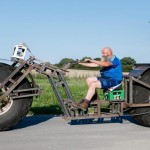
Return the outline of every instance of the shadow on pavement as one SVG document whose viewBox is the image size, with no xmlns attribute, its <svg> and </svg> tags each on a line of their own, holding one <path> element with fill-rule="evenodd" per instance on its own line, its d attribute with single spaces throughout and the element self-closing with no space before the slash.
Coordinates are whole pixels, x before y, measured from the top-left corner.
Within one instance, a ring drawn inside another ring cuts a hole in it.
<svg viewBox="0 0 150 150">
<path fill-rule="evenodd" d="M 106 118 L 102 118 L 94 119 L 96 118 L 84 119 L 74 119 L 69 122 L 70 125 L 77 125 L 92 124 L 99 124 L 114 123 L 124 123 L 124 120 L 128 120 L 127 121 L 132 123 L 137 124 L 137 123 L 133 117 L 131 116 L 120 116 L 122 117 L 118 117 Z"/>
<path fill-rule="evenodd" d="M 46 121 L 56 116 L 54 115 L 35 115 L 31 116 L 27 116 L 19 123 L 14 127 L 12 128 L 15 129 L 20 129 L 25 128 L 31 126 L 33 126 Z"/>
<path fill-rule="evenodd" d="M 98 124 L 115 123 L 126 123 L 123 121 L 127 120 L 127 121 L 132 123 L 137 124 L 137 123 L 132 116 L 123 116 L 121 117 L 104 118 L 100 118 L 96 119 L 97 118 L 83 119 L 74 119 L 69 122 L 68 123 L 68 124 L 73 125 L 81 125 L 90 124 L 88 125 L 93 124 Z M 54 117 L 56 117 L 56 115 L 35 115 L 31 116 L 28 116 L 24 118 L 21 122 L 14 127 L 12 128 L 15 129 L 20 129 L 25 128 L 27 127 L 36 125 L 46 121 L 53 118 Z"/>
</svg>

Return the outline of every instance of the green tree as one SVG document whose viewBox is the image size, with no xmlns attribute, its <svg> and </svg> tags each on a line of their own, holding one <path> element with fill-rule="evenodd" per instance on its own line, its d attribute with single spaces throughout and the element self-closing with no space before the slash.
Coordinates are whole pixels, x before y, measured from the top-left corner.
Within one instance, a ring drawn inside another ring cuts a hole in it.
<svg viewBox="0 0 150 150">
<path fill-rule="evenodd" d="M 137 62 L 132 58 L 130 57 L 125 57 L 121 59 L 122 66 L 123 65 L 133 65 Z"/>
<path fill-rule="evenodd" d="M 57 64 L 60 68 L 61 67 L 65 64 L 69 62 L 75 61 L 73 59 L 69 58 L 64 58 Z"/>
<path fill-rule="evenodd" d="M 93 59 L 99 61 L 102 59 L 98 57 L 96 58 Z"/>
</svg>

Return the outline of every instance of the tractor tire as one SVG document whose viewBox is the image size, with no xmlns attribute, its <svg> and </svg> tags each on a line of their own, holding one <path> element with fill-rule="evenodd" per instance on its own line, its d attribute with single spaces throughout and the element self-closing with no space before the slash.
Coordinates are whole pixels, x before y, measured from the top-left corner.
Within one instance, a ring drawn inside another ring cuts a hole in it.
<svg viewBox="0 0 150 150">
<path fill-rule="evenodd" d="M 133 92 L 134 90 L 133 97 L 133 103 L 137 104 L 144 103 L 150 103 L 150 91 L 149 89 L 145 87 L 140 84 L 136 83 L 134 83 L 133 86 Z M 150 127 L 150 107 L 144 107 L 140 108 L 135 108 L 129 112 L 131 113 L 139 125 L 146 126 L 146 127 Z M 149 77 L 150 73 L 150 69 L 148 69 L 142 74 L 141 79 L 141 81 L 146 82 L 144 83 L 150 84 L 150 79 Z"/>
<path fill-rule="evenodd" d="M 3 100 L 4 104 L 0 103 L 0 131 L 8 130 L 9 129 L 13 127 L 23 119 L 23 117 L 25 117 L 29 110 L 31 106 L 33 97 L 22 98 L 14 99 L 8 96 Z M 0 83 L 1 83 L 14 71 L 14 67 L 11 66 L 7 64 L 1 63 L 0 64 Z M 31 86 L 27 78 L 25 78 L 15 89 L 15 90 L 20 89 L 26 89 L 31 88 Z M 4 94 L 6 90 L 4 89 L 0 89 L 0 95 L 2 95 Z M 15 81 L 20 75 L 21 77 L 21 72 L 20 72 L 15 75 Z M 19 94 L 22 95 L 22 93 Z M 29 93 L 31 93 L 30 91 Z"/>
</svg>

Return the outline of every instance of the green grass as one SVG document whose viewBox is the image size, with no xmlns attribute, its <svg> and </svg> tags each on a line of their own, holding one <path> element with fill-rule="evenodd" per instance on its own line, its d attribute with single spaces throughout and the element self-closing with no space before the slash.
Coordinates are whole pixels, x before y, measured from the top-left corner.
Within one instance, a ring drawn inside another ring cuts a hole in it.
<svg viewBox="0 0 150 150">
<path fill-rule="evenodd" d="M 35 80 L 39 86 L 41 86 L 43 90 L 42 89 L 42 94 L 36 98 L 34 98 L 31 109 L 30 108 L 29 114 L 61 114 L 62 112 L 56 97 L 50 84 L 47 78 L 46 78 L 42 76 L 38 76 L 40 77 L 36 77 Z M 66 80 L 67 82 L 73 97 L 75 101 L 76 102 L 77 102 L 84 98 L 86 94 L 87 90 L 87 86 L 85 80 L 85 78 L 67 78 Z M 64 99 L 66 97 L 64 92 L 61 88 L 60 91 L 60 92 Z M 101 96 L 102 94 L 102 93 L 99 89 L 98 91 L 98 95 Z"/>
</svg>

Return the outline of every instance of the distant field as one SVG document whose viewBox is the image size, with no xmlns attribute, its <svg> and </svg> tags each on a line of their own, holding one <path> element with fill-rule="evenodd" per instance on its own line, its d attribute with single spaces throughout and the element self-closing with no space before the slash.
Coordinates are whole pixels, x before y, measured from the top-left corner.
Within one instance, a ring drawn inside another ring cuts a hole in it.
<svg viewBox="0 0 150 150">
<path fill-rule="evenodd" d="M 72 78 L 76 77 L 74 78 L 78 77 L 82 78 L 83 77 L 84 78 L 92 76 L 99 76 L 100 74 L 98 70 L 97 71 L 93 70 L 86 70 L 72 69 L 68 69 L 68 71 L 65 76 L 71 78 Z M 33 74 L 37 74 L 34 70 Z M 122 73 L 125 74 L 129 74 L 126 72 Z"/>
<path fill-rule="evenodd" d="M 67 77 L 72 77 L 70 78 L 75 77 L 84 77 L 95 76 L 99 75 L 99 71 L 83 70 L 72 69 L 68 69 L 69 72 L 67 73 L 66 74 Z"/>
</svg>

